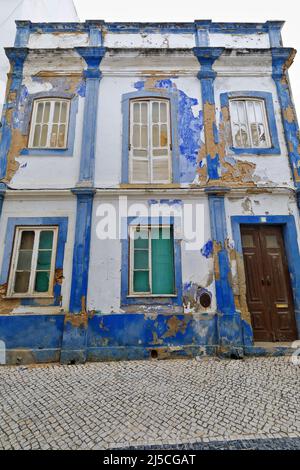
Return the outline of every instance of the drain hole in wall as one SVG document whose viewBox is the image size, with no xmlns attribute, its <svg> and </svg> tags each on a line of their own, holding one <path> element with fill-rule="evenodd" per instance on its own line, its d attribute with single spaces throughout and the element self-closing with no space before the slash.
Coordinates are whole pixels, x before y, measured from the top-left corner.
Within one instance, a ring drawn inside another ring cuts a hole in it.
<svg viewBox="0 0 300 470">
<path fill-rule="evenodd" d="M 151 354 L 150 352 L 151 356 L 151 358 L 156 359 L 158 357 L 158 353 L 157 350 L 151 350 Z"/>
<path fill-rule="evenodd" d="M 210 307 L 211 303 L 211 297 L 209 293 L 205 292 L 200 295 L 200 303 L 202 307 L 206 308 Z"/>
</svg>

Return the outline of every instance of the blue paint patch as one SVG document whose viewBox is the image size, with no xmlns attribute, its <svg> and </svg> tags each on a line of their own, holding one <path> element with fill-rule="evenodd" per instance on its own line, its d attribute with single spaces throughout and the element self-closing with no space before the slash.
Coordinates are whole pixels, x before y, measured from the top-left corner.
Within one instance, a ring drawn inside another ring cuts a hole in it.
<svg viewBox="0 0 300 470">
<path fill-rule="evenodd" d="M 76 88 L 76 92 L 79 96 L 84 97 L 85 97 L 86 93 L 86 82 L 85 80 L 81 80 L 77 86 Z"/>
<path fill-rule="evenodd" d="M 220 167 L 219 156 L 217 153 L 216 155 L 213 159 L 210 155 L 207 155 L 207 170 L 209 179 L 217 179 L 221 176 L 219 175 Z"/>
<path fill-rule="evenodd" d="M 211 257 L 213 252 L 213 244 L 212 240 L 208 240 L 206 244 L 200 250 L 202 255 L 207 258 Z"/>
<path fill-rule="evenodd" d="M 138 89 L 136 90 L 140 90 L 144 89 L 145 81 L 138 81 L 134 83 L 134 88 Z"/>
</svg>

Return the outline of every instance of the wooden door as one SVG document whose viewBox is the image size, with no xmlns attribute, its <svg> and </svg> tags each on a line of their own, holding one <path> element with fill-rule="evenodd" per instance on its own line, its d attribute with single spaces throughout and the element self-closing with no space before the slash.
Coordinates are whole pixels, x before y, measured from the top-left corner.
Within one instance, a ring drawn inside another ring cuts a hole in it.
<svg viewBox="0 0 300 470">
<path fill-rule="evenodd" d="M 287 265 L 282 234 L 282 230 L 280 226 L 252 225 L 241 226 L 242 243 L 246 278 L 247 296 L 248 307 L 251 315 L 254 338 L 255 341 L 283 341 L 292 341 L 297 339 L 296 325 L 295 321 L 293 301 L 289 273 Z"/>
</svg>

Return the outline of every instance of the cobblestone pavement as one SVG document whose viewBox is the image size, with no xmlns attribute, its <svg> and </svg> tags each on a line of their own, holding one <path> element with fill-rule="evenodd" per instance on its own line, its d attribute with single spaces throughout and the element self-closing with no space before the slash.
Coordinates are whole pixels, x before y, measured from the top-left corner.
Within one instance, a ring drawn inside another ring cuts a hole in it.
<svg viewBox="0 0 300 470">
<path fill-rule="evenodd" d="M 237 447 L 253 448 L 257 439 L 265 439 L 265 443 L 272 442 L 286 442 L 286 448 L 299 448 L 300 428 L 300 367 L 291 364 L 289 358 L 250 358 L 243 360 L 220 360 L 216 358 L 163 361 L 140 361 L 105 363 L 92 363 L 69 366 L 56 365 L 5 367 L 0 367 L 0 449 L 103 449 L 158 445 L 192 446 L 226 448 L 238 441 Z"/>
</svg>

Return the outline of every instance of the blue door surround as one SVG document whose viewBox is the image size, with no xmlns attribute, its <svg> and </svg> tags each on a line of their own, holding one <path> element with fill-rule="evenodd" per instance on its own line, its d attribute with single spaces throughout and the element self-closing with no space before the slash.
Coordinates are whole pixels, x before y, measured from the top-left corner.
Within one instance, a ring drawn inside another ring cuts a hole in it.
<svg viewBox="0 0 300 470">
<path fill-rule="evenodd" d="M 282 226 L 284 243 L 293 295 L 295 316 L 296 320 L 298 334 L 298 338 L 300 338 L 300 257 L 297 232 L 294 216 L 263 216 L 231 216 L 232 234 L 236 251 L 242 256 L 241 232 L 240 229 L 240 224 L 247 224 L 278 225 Z M 251 335 L 253 338 L 252 328 L 248 326 L 248 330 L 249 331 L 245 331 L 247 325 L 243 325 L 244 327 L 244 337 L 248 337 L 248 341 L 244 341 L 246 346 L 251 346 Z"/>
</svg>

